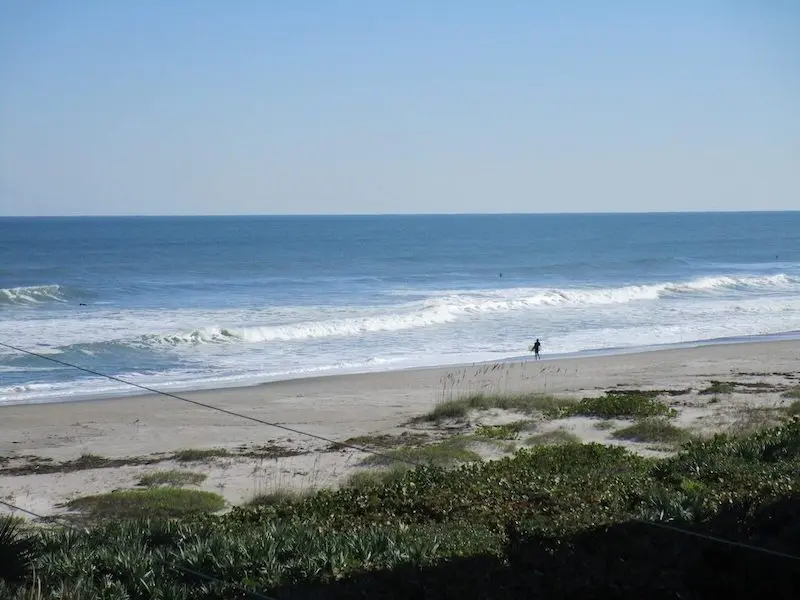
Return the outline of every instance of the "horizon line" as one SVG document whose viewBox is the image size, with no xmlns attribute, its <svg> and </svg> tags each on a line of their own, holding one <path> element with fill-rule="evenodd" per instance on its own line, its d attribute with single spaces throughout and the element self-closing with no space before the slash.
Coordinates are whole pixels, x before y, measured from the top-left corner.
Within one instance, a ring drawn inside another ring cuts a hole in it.
<svg viewBox="0 0 800 600">
<path fill-rule="evenodd" d="M 404 213 L 288 213 L 247 213 L 145 214 L 127 213 L 115 214 L 23 215 L 0 215 L 0 219 L 61 219 L 102 218 L 227 218 L 250 217 L 289 218 L 350 217 L 431 217 L 454 216 L 558 216 L 573 215 L 577 216 L 616 215 L 669 215 L 692 214 L 752 214 L 775 213 L 798 213 L 800 210 L 784 209 L 761 209 L 757 210 L 697 210 L 675 211 L 579 211 L 556 212 L 552 211 L 530 212 L 458 212 Z"/>
</svg>

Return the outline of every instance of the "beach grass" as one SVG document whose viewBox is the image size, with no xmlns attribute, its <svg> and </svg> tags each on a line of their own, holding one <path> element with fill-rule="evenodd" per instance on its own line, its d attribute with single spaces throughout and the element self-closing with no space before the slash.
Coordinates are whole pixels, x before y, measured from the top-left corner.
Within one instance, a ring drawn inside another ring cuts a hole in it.
<svg viewBox="0 0 800 600">
<path fill-rule="evenodd" d="M 730 427 L 730 430 L 737 435 L 746 435 L 757 432 L 764 429 L 772 427 L 780 423 L 785 414 L 781 409 L 774 407 L 747 407 L 739 410 L 736 418 Z"/>
<path fill-rule="evenodd" d="M 635 419 L 660 416 L 670 417 L 675 416 L 677 412 L 664 403 L 647 394 L 641 395 L 626 393 L 607 392 L 604 396 L 584 398 L 577 402 L 550 410 L 547 414 L 552 418 L 565 418 L 577 416 L 601 418 L 605 420 L 612 419 Z"/>
<path fill-rule="evenodd" d="M 395 464 L 388 468 L 379 469 L 371 468 L 353 473 L 347 480 L 346 486 L 358 489 L 369 487 L 382 487 L 398 481 L 404 474 L 412 468 L 408 465 L 404 464 Z"/>
<path fill-rule="evenodd" d="M 481 461 L 481 456 L 469 448 L 470 444 L 474 443 L 474 438 L 470 436 L 453 436 L 436 443 L 413 447 L 405 447 L 393 449 L 379 455 L 370 455 L 361 462 L 366 466 L 391 466 L 399 462 L 410 463 L 416 465 L 450 466 L 456 464 L 477 461 Z"/>
<path fill-rule="evenodd" d="M 474 435 L 479 438 L 499 440 L 516 440 L 522 432 L 535 430 L 537 425 L 534 420 L 519 420 L 508 424 L 490 425 L 481 425 L 476 428 Z"/>
<path fill-rule="evenodd" d="M 709 386 L 699 391 L 699 394 L 704 395 L 728 395 L 732 393 L 736 390 L 736 382 L 712 380 Z"/>
<path fill-rule="evenodd" d="M 281 504 L 287 504 L 299 502 L 308 497 L 313 493 L 309 490 L 297 490 L 286 488 L 282 488 L 270 492 L 258 494 L 252 498 L 247 502 L 247 506 L 273 506 Z"/>
<path fill-rule="evenodd" d="M 645 443 L 656 443 L 670 445 L 676 445 L 690 440 L 691 436 L 689 432 L 673 425 L 667 419 L 661 418 L 646 418 L 612 433 L 612 438 L 617 439 Z"/>
<path fill-rule="evenodd" d="M 489 394 L 477 393 L 454 399 L 441 402 L 429 413 L 412 419 L 412 422 L 432 422 L 437 423 L 447 420 L 465 420 L 471 411 L 484 411 L 495 409 L 525 413 L 552 411 L 573 404 L 572 400 L 545 394 L 532 393 L 516 394 Z"/>
<path fill-rule="evenodd" d="M 525 439 L 524 443 L 529 446 L 546 445 L 571 444 L 581 444 L 581 439 L 576 435 L 563 429 L 558 429 L 553 431 L 536 434 L 530 436 Z"/>
<path fill-rule="evenodd" d="M 789 390 L 784 391 L 781 395 L 785 398 L 794 399 L 800 399 L 800 387 L 796 387 Z"/>
<path fill-rule="evenodd" d="M 68 509 L 79 512 L 82 516 L 92 519 L 174 518 L 205 513 L 211 513 L 221 510 L 225 504 L 224 499 L 216 493 L 172 487 L 154 487 L 147 489 L 125 490 L 77 498 L 67 503 Z"/>
</svg>

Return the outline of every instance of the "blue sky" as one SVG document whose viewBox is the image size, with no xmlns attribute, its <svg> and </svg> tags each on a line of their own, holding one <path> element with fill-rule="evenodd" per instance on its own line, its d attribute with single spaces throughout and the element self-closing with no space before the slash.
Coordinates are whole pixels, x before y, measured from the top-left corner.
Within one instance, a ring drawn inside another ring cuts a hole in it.
<svg viewBox="0 0 800 600">
<path fill-rule="evenodd" d="M 8 0 L 0 5 L 0 215 L 489 212 L 564 212 L 800 209 L 800 3 L 791 0 L 634 2 L 426 1 L 263 1 L 213 2 Z"/>
</svg>

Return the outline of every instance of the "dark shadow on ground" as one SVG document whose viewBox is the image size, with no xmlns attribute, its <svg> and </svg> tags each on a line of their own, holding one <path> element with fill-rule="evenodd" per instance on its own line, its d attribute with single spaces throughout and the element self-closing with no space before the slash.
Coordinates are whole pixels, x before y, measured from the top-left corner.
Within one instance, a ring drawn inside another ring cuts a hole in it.
<svg viewBox="0 0 800 600">
<path fill-rule="evenodd" d="M 800 561 L 715 542 L 662 529 L 634 521 L 588 531 L 561 540 L 528 535 L 512 524 L 507 529 L 509 540 L 505 557 L 485 556 L 452 559 L 439 565 L 423 568 L 407 565 L 394 569 L 364 573 L 335 582 L 270 590 L 269 594 L 281 600 L 352 599 L 526 599 L 537 598 L 602 599 L 606 598 L 657 599 L 705 599 L 710 598 L 771 600 L 800 597 Z M 800 496 L 793 496 L 754 511 L 747 506 L 735 506 L 721 513 L 712 521 L 701 524 L 671 523 L 686 529 L 751 544 L 800 557 Z"/>
</svg>

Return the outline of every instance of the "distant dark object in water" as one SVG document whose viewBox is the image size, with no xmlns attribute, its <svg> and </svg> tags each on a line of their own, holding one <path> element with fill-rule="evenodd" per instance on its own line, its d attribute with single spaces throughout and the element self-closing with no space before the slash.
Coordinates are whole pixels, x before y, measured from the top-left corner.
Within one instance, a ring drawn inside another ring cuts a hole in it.
<svg viewBox="0 0 800 600">
<path fill-rule="evenodd" d="M 87 304 L 85 303 L 79 303 L 79 306 L 87 306 Z"/>
</svg>

